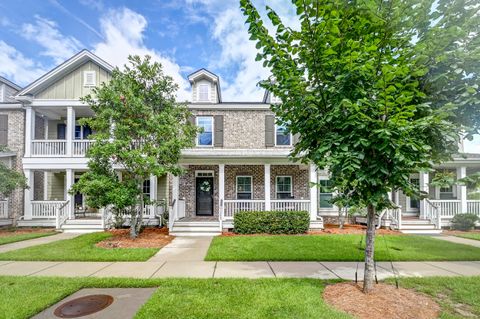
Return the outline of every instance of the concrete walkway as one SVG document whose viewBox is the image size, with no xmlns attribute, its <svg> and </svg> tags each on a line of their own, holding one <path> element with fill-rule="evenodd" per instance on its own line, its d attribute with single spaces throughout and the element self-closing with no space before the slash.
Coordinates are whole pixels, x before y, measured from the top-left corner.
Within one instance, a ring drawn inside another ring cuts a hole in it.
<svg viewBox="0 0 480 319">
<path fill-rule="evenodd" d="M 178 237 L 174 238 L 172 242 L 164 247 L 155 255 L 148 262 L 182 261 L 203 261 L 206 255 L 211 242 L 214 237 L 205 236 L 203 237 Z"/>
<path fill-rule="evenodd" d="M 82 234 L 78 233 L 59 233 L 59 234 L 48 236 L 32 239 L 11 243 L 10 244 L 0 245 L 0 253 L 2 253 L 10 251 L 38 245 L 45 244 L 61 240 L 74 238 Z"/>
<path fill-rule="evenodd" d="M 118 262 L 58 262 L 0 261 L 0 275 L 29 276 L 89 277 L 162 278 L 297 278 L 336 279 L 354 280 L 357 263 L 353 262 L 214 262 L 192 261 Z M 395 276 L 406 277 L 455 276 L 469 276 L 480 275 L 480 261 L 458 262 L 394 262 Z M 378 280 L 394 276 L 389 262 L 378 262 L 376 267 Z M 363 264 L 359 263 L 358 279 L 363 279 Z"/>
<path fill-rule="evenodd" d="M 453 236 L 435 236 L 434 238 L 443 240 L 448 241 L 454 243 L 463 244 L 472 246 L 480 248 L 480 241 L 478 240 L 476 240 L 464 238 Z"/>
</svg>

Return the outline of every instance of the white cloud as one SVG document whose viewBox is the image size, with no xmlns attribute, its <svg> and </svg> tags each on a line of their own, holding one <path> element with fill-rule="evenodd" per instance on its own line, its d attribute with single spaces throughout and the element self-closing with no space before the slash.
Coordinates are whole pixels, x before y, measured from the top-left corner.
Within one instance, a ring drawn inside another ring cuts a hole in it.
<svg viewBox="0 0 480 319">
<path fill-rule="evenodd" d="M 475 153 L 480 154 L 480 135 L 475 135 L 473 140 L 472 141 L 464 140 L 464 149 L 465 153 Z"/>
<path fill-rule="evenodd" d="M 58 26 L 55 22 L 36 15 L 34 23 L 27 23 L 22 25 L 20 34 L 28 40 L 36 43 L 44 49 L 39 54 L 52 58 L 55 64 L 60 64 L 81 50 L 82 44 L 74 36 L 65 36 L 58 30 Z"/>
<path fill-rule="evenodd" d="M 0 74 L 6 78 L 21 86 L 24 86 L 42 75 L 46 72 L 46 69 L 36 62 L 26 57 L 15 48 L 0 40 Z"/>
<path fill-rule="evenodd" d="M 148 24 L 146 19 L 142 15 L 127 8 L 121 9 L 111 10 L 100 19 L 101 31 L 104 37 L 104 40 L 94 45 L 94 53 L 111 64 L 120 67 L 127 63 L 128 55 L 150 55 L 153 60 L 161 63 L 166 74 L 171 76 L 179 86 L 179 90 L 177 93 L 178 100 L 190 100 L 189 83 L 181 74 L 182 68 L 172 59 L 163 55 L 157 51 L 146 46 L 144 42 L 144 32 Z"/>
<path fill-rule="evenodd" d="M 239 8 L 237 2 L 230 2 L 219 0 L 186 0 L 187 4 L 202 7 L 212 19 L 212 38 L 218 42 L 221 47 L 220 57 L 217 61 L 212 61 L 208 67 L 213 73 L 235 70 L 233 78 L 228 82 L 222 77 L 222 96 L 225 101 L 262 101 L 264 90 L 255 85 L 260 81 L 265 79 L 269 76 L 270 71 L 262 66 L 262 62 L 254 61 L 258 51 L 255 47 L 255 42 L 249 40 L 248 27 L 245 23 L 245 18 Z M 270 4 L 281 17 L 286 25 L 294 26 L 298 23 L 295 18 L 295 14 L 292 10 L 292 5 L 288 2 L 279 0 Z M 262 13 L 264 6 L 263 2 L 257 6 Z"/>
</svg>

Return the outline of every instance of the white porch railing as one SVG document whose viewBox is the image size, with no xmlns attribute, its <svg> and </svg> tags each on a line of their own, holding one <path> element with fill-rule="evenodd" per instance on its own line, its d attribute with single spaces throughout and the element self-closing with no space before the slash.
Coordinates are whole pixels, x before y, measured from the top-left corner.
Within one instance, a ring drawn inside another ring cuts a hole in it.
<svg viewBox="0 0 480 319">
<path fill-rule="evenodd" d="M 90 147 L 94 142 L 93 140 L 74 140 L 73 143 L 72 150 L 73 156 L 85 156 L 87 152 Z"/>
<path fill-rule="evenodd" d="M 426 202 L 429 202 L 435 206 L 440 208 L 441 210 L 441 215 L 442 217 L 451 218 L 455 216 L 457 214 L 461 213 L 461 201 L 459 200 L 429 200 Z"/>
<path fill-rule="evenodd" d="M 66 144 L 67 144 L 66 140 L 32 140 L 32 147 L 31 151 L 33 156 L 62 156 L 66 155 Z"/>
<path fill-rule="evenodd" d="M 66 203 L 66 201 L 33 201 L 31 202 L 32 208 L 32 219 L 43 219 L 56 218 L 56 214 L 57 210 L 58 209 Z"/>
<path fill-rule="evenodd" d="M 8 218 L 8 200 L 1 200 L 0 203 L 0 218 Z"/>
<path fill-rule="evenodd" d="M 436 229 L 441 229 L 442 223 L 443 208 L 441 202 L 436 202 L 432 200 L 425 199 L 425 203 L 426 201 L 425 207 L 424 218 L 428 220 L 433 224 L 435 224 Z M 458 212 L 457 211 L 453 211 L 453 215 L 454 215 Z M 450 206 L 448 205 L 443 205 L 443 206 L 448 207 Z"/>
<path fill-rule="evenodd" d="M 474 214 L 478 216 L 480 216 L 480 200 L 467 200 L 467 212 L 470 213 Z"/>
<path fill-rule="evenodd" d="M 280 211 L 310 211 L 310 200 L 288 200 L 282 199 L 280 200 L 271 200 L 271 210 Z"/>
<path fill-rule="evenodd" d="M 265 200 L 224 200 L 224 219 L 233 219 L 236 212 L 243 211 L 261 211 L 265 210 Z"/>
<path fill-rule="evenodd" d="M 61 229 L 62 226 L 69 217 L 69 212 L 70 202 L 68 201 L 56 209 L 56 229 Z"/>
</svg>

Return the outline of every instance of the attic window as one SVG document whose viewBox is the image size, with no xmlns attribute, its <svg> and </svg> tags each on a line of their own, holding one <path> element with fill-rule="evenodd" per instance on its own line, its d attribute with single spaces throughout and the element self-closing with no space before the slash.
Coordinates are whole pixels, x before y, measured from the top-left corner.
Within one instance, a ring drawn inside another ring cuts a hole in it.
<svg viewBox="0 0 480 319">
<path fill-rule="evenodd" d="M 209 101 L 209 85 L 207 84 L 200 84 L 199 87 L 199 101 Z"/>
<path fill-rule="evenodd" d="M 87 87 L 95 86 L 96 84 L 96 72 L 94 71 L 84 71 L 84 86 Z"/>
</svg>

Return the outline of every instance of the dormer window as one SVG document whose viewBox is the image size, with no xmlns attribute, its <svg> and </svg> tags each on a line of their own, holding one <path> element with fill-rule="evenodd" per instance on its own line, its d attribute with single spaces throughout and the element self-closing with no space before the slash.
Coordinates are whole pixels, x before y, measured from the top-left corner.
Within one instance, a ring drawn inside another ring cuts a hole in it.
<svg viewBox="0 0 480 319">
<path fill-rule="evenodd" d="M 94 71 L 84 71 L 83 76 L 84 74 L 84 87 L 89 87 L 96 86 L 96 72 Z"/>
<path fill-rule="evenodd" d="M 198 100 L 204 102 L 206 102 L 210 100 L 209 97 L 209 85 L 207 84 L 200 84 L 198 88 Z"/>
</svg>

